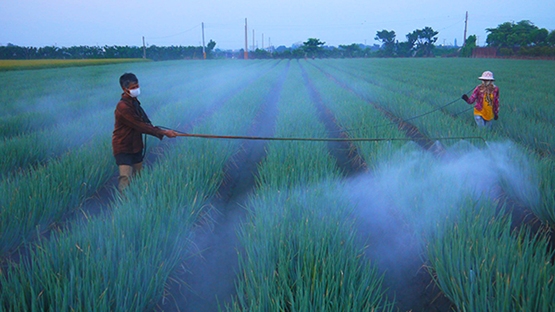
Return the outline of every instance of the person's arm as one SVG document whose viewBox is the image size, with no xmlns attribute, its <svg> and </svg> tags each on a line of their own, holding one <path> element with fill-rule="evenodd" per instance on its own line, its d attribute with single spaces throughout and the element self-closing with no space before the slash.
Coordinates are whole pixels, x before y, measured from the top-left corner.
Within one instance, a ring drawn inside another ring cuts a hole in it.
<svg viewBox="0 0 555 312">
<path fill-rule="evenodd" d="M 476 87 L 473 91 L 473 92 L 470 97 L 465 101 L 469 104 L 470 104 L 474 103 L 478 97 L 479 93 L 479 87 Z"/>
<path fill-rule="evenodd" d="M 166 131 L 147 123 L 143 121 L 142 117 L 138 114 L 135 108 L 129 106 L 122 102 L 119 102 L 116 108 L 117 113 L 120 115 L 122 123 L 127 126 L 134 129 L 139 132 L 148 134 L 156 137 L 161 140 L 166 133 Z"/>
</svg>

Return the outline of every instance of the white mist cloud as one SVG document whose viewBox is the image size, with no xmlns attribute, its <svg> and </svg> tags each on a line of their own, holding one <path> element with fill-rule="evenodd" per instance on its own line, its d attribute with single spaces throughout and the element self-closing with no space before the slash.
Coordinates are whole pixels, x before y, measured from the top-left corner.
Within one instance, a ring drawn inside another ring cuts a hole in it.
<svg viewBox="0 0 555 312">
<path fill-rule="evenodd" d="M 481 200 L 497 201 L 503 191 L 522 204 L 529 207 L 539 202 L 539 195 L 537 175 L 527 156 L 512 143 L 490 143 L 484 148 L 477 148 L 462 142 L 449 148 L 444 155 L 437 157 L 429 152 L 408 146 L 389 159 L 384 159 L 373 172 L 355 178 L 346 186 L 357 206 L 357 210 L 363 220 L 383 230 L 408 235 L 430 231 L 436 223 L 470 202 Z"/>
<path fill-rule="evenodd" d="M 539 200 L 538 183 L 535 172 L 527 156 L 512 143 L 490 143 L 484 148 L 477 148 L 466 142 L 461 142 L 457 145 L 449 148 L 443 156 L 435 156 L 430 152 L 421 150 L 416 144 L 407 144 L 403 149 L 392 156 L 383 159 L 372 172 L 357 177 L 345 183 L 345 189 L 356 206 L 355 215 L 359 220 L 358 233 L 366 247 L 366 255 L 385 275 L 385 283 L 390 293 L 398 298 L 400 306 L 409 309 L 418 307 L 426 293 L 427 282 L 425 240 L 442 222 L 452 222 L 452 218 L 466 205 L 476 204 L 478 200 L 491 201 L 495 204 L 499 199 L 501 188 L 525 204 L 532 204 Z"/>
</svg>

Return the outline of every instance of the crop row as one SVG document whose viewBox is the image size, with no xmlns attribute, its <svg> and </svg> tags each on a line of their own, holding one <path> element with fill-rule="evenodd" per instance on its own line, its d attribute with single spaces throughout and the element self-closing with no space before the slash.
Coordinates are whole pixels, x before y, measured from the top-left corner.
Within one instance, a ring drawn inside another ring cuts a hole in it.
<svg viewBox="0 0 555 312">
<path fill-rule="evenodd" d="M 456 257 L 462 258 L 468 251 L 464 244 L 473 240 L 467 238 L 466 232 L 459 233 L 460 238 L 435 236 L 428 245 L 437 249 L 460 248 L 460 252 L 451 258 L 452 249 L 448 249 L 442 252 L 438 258 L 432 259 L 439 253 L 435 249 L 429 248 L 429 258 L 433 260 L 431 268 L 438 280 L 440 286 L 459 309 L 472 311 L 483 310 L 509 310 L 513 309 L 532 310 L 553 309 L 553 268 L 546 238 L 531 238 L 524 227 L 520 233 L 510 233 L 508 220 L 491 217 L 495 207 L 490 206 L 486 207 L 486 212 L 479 214 L 482 228 L 478 228 L 478 223 L 468 216 L 476 212 L 475 203 L 472 201 L 463 205 L 456 204 L 462 215 L 455 224 L 456 231 L 463 228 L 467 231 L 474 225 L 473 231 L 482 234 L 487 230 L 490 235 L 483 238 L 482 246 L 491 246 L 499 244 L 500 228 L 505 232 L 506 243 L 501 243 L 504 249 L 496 250 L 492 248 L 479 250 L 471 255 L 471 260 L 461 268 L 460 261 Z M 552 174 L 553 160 L 549 158 L 540 158 L 515 146 L 505 151 L 491 141 L 502 140 L 507 135 L 528 147 L 533 146 L 537 140 L 524 141 L 514 137 L 502 127 L 497 133 L 480 134 L 488 137 L 488 149 L 491 154 L 482 167 L 491 161 L 491 167 L 501 165 L 498 169 L 499 183 L 508 194 L 531 209 L 543 220 L 550 224 L 554 224 L 553 179 Z M 394 83 L 405 79 L 390 79 L 387 74 L 392 72 L 389 66 L 388 71 L 381 72 L 373 68 L 358 76 L 357 87 L 352 88 L 353 80 L 345 77 L 341 84 L 370 101 L 374 101 L 373 96 L 381 96 L 377 102 L 404 119 L 419 115 L 432 110 L 428 107 L 423 110 L 421 103 L 413 102 L 410 96 L 425 99 L 427 90 L 427 79 L 410 77 L 412 72 L 402 71 L 402 77 L 411 79 L 400 83 Z M 441 123 L 447 116 L 435 113 L 427 124 L 424 117 L 413 122 L 422 131 L 430 135 L 434 133 L 449 133 L 458 126 L 456 121 Z M 447 224 L 446 228 L 453 228 L 452 215 L 443 216 L 434 211 L 430 218 L 422 218 L 433 224 Z M 441 195 L 453 194 L 456 189 L 452 183 L 442 191 L 436 185 L 432 190 L 441 192 L 433 200 L 437 202 L 450 203 L 447 197 L 440 201 Z M 508 112 L 508 120 L 504 127 L 510 127 L 517 132 L 516 119 L 521 123 L 525 116 Z M 481 267 L 480 275 L 473 277 L 470 283 L 468 272 L 479 266 L 476 262 L 491 260 L 492 266 Z M 545 123 L 536 133 L 543 137 L 552 130 L 553 125 Z M 420 220 L 419 216 L 426 212 L 419 209 L 410 212 L 406 220 Z M 423 169 L 416 176 L 430 175 L 431 162 L 427 168 L 423 163 L 418 167 Z M 420 202 L 415 193 L 413 207 L 431 207 L 430 203 Z M 518 285 L 510 283 L 516 276 L 530 276 Z M 374 87 L 379 86 L 388 91 L 397 90 L 392 97 L 384 97 L 385 92 Z M 508 255 L 515 245 L 522 246 L 523 252 L 512 253 L 513 257 Z M 527 89 L 533 93 L 543 93 L 541 86 L 537 86 L 537 91 L 533 88 Z M 330 71 L 334 79 L 338 79 L 337 69 Z M 360 80 L 370 83 L 359 90 Z M 404 105 L 397 101 L 397 97 L 403 94 Z M 503 166 L 509 162 L 513 171 L 510 172 Z M 549 295 L 537 297 L 538 289 Z M 346 71 L 351 75 L 357 72 L 353 67 Z M 434 232 L 439 229 L 429 226 L 425 228 Z M 415 81 L 419 81 L 418 88 L 414 88 Z M 483 282 L 490 287 L 479 287 Z M 393 206 L 403 206 L 407 203 L 399 203 Z M 380 78 L 373 81 L 370 77 L 375 76 Z M 472 133 L 464 128 L 462 133 Z M 439 210 L 451 212 L 452 208 Z M 463 282 L 466 288 L 459 288 Z M 480 242 L 483 237 L 476 237 Z M 404 182 L 408 180 L 405 175 Z"/>
<path fill-rule="evenodd" d="M 388 66 L 380 62 L 371 67 L 358 66 L 351 60 L 346 60 L 339 66 L 335 60 L 322 64 L 315 62 L 316 67 L 327 67 L 325 72 L 336 81 L 369 103 L 379 103 L 387 110 L 417 126 L 420 131 L 430 137 L 456 137 L 461 136 L 482 137 L 489 141 L 512 140 L 520 143 L 526 148 L 531 150 L 530 157 L 539 176 L 531 178 L 533 183 L 538 183 L 542 186 L 541 198 L 533 203 L 526 202 L 536 215 L 549 224 L 555 224 L 554 212 L 555 198 L 549 188 L 554 183 L 552 169 L 555 163 L 551 148 L 555 143 L 551 135 L 555 124 L 542 118 L 540 114 L 529 114 L 530 110 L 538 109 L 547 113 L 549 109 L 546 100 L 555 97 L 551 90 L 539 82 L 543 80 L 548 71 L 539 69 L 544 65 L 553 66 L 550 62 L 544 64 L 526 63 L 516 63 L 521 66 L 520 73 L 532 65 L 538 67 L 537 76 L 530 77 L 530 81 L 518 81 L 531 96 L 530 102 L 522 103 L 517 110 L 514 102 L 520 95 L 511 95 L 501 98 L 503 117 L 495 125 L 495 131 L 485 132 L 476 128 L 471 118 L 465 118 L 460 113 L 466 111 L 457 103 L 465 103 L 456 100 L 458 94 L 463 92 L 461 75 L 449 75 L 449 83 L 445 83 L 447 76 L 425 68 L 430 63 L 422 61 L 414 62 L 415 70 L 403 70 L 403 64 L 396 66 Z M 483 64 L 473 64 L 472 68 L 462 62 L 454 63 L 452 71 L 471 74 L 469 67 L 479 71 L 476 65 L 486 66 Z M 506 89 L 511 92 L 522 89 L 511 80 Z M 383 122 L 375 127 L 383 128 L 387 127 L 387 122 Z M 441 144 L 450 144 L 458 142 L 442 140 Z M 481 141 L 473 139 L 472 144 L 479 145 Z M 493 63 L 494 68 L 500 65 Z M 470 111 L 464 114 L 472 115 Z M 375 64 L 371 62 L 365 66 Z M 444 107 L 441 111 L 437 107 Z M 525 126 L 521 126 L 526 119 Z M 503 70 L 500 75 L 506 74 Z"/>
<path fill-rule="evenodd" d="M 91 310 L 122 311 L 152 309 L 163 293 L 164 286 L 170 274 L 183 260 L 190 245 L 191 228 L 206 216 L 208 199 L 213 197 L 223 177 L 223 166 L 237 146 L 225 141 L 206 141 L 191 139 L 176 142 L 167 148 L 151 168 L 147 167 L 122 196 L 111 205 L 109 213 L 72 223 L 69 228 L 53 235 L 49 240 L 41 240 L 20 263 L 12 263 L 1 277 L 2 289 L 2 308 L 9 310 Z M 200 132 L 209 129 L 216 131 L 241 133 L 257 111 L 257 107 L 244 99 L 251 99 L 258 103 L 265 93 L 259 91 L 271 87 L 271 77 L 262 79 L 235 95 L 222 107 L 193 130 Z M 170 110 L 166 107 L 157 114 L 157 118 L 171 125 L 177 123 L 182 116 L 175 114 L 184 107 L 179 105 Z M 159 113 L 166 111 L 169 115 L 163 116 Z M 233 122 L 227 122 L 231 116 Z"/>
<path fill-rule="evenodd" d="M 357 229 L 359 212 L 372 206 L 398 217 L 411 238 L 419 242 L 423 259 L 443 292 L 460 310 L 523 309 L 553 308 L 553 267 L 545 238 L 530 235 L 524 226 L 520 232 L 510 232 L 510 219 L 497 211 L 498 187 L 533 209 L 542 220 L 553 220 L 553 160 L 501 140 L 514 138 L 502 129 L 487 134 L 476 129 L 471 118 L 459 118 L 451 106 L 429 114 L 451 98 L 451 93 L 462 93 L 465 79 L 458 77 L 453 84 L 447 84 L 447 69 L 424 70 L 429 61 L 411 63 L 406 60 L 361 61 L 339 60 L 301 62 L 256 61 L 247 63 L 229 62 L 145 63 L 138 66 L 145 108 L 155 123 L 197 133 L 244 135 L 284 72 L 288 72 L 278 99 L 275 137 L 324 137 L 331 134 L 319 119 L 313 92 L 333 114 L 339 127 L 350 137 L 392 138 L 384 142 L 358 142 L 354 145 L 372 173 L 362 195 L 369 197 L 368 203 L 353 203 L 345 179 L 324 142 L 268 142 L 264 160 L 258 165 L 255 194 L 247 201 L 248 218 L 237 231 L 241 243 L 236 295 L 226 308 L 230 310 L 392 310 L 395 303 L 385 296 L 384 280 L 389 276 L 381 272 L 366 254 Z M 147 167 L 123 195 L 113 201 L 104 214 L 72 222 L 68 227 L 52 233 L 49 239 L 39 239 L 20 262 L 10 263 L 0 274 L 0 310 L 142 310 L 155 308 L 173 271 L 192 250 L 193 227 L 208 220 L 211 208 L 207 204 L 223 181 L 225 165 L 240 145 L 235 141 L 178 138 L 174 141 L 148 140 L 148 152 L 160 154 L 155 163 Z M 55 151 L 45 158 L 29 159 L 3 173 L 0 219 L 3 255 L 14 249 L 80 205 L 116 172 L 109 145 L 112 104 L 85 110 L 95 118 L 79 117 L 57 125 L 47 123 L 33 129 L 21 123 L 23 130 L 4 134 L 4 142 L 26 138 L 32 143 L 40 135 L 72 132 L 79 123 L 93 123 L 99 128 L 79 143 L 52 142 Z M 487 144 L 463 141 L 444 142 L 447 157 L 439 158 L 415 144 L 404 142 L 408 135 L 387 117 L 386 111 L 409 121 L 428 137 L 485 136 Z M 97 73 L 101 77 L 125 67 L 112 65 Z M 88 99 L 100 91 L 94 88 L 81 96 Z M 19 122 L 6 114 L 1 117 L 15 125 Z M 16 104 L 10 109 L 15 119 L 20 111 Z M 62 108 L 75 101 L 59 99 Z M 541 297 L 529 292 L 541 286 Z M 39 147 L 38 156 L 50 147 Z M 454 66 L 468 65 L 452 60 Z M 420 70 L 406 70 L 409 64 Z M 522 114 L 511 117 L 522 121 Z M 519 276 L 527 276 L 514 285 Z M 95 119 L 108 119 L 96 124 Z"/>
<path fill-rule="evenodd" d="M 394 306 L 387 299 L 382 285 L 383 277 L 368 259 L 363 258 L 363 248 L 357 241 L 357 234 L 353 226 L 354 220 L 349 216 L 353 208 L 346 196 L 340 190 L 340 174 L 323 141 L 301 144 L 297 142 L 273 142 L 268 144 L 268 155 L 259 167 L 259 178 L 255 194 L 248 203 L 249 218 L 240 228 L 238 234 L 244 250 L 239 256 L 240 268 L 237 285 L 237 297 L 230 306 L 231 311 L 282 311 L 286 310 L 351 311 L 392 311 Z M 316 109 L 309 96 L 309 91 L 303 82 L 299 65 L 293 62 L 281 94 L 279 104 L 280 113 L 277 120 L 276 137 L 302 136 L 306 137 L 321 136 L 325 131 L 324 125 L 318 121 Z"/>
<path fill-rule="evenodd" d="M 430 264 L 436 280 L 446 296 L 450 298 L 460 311 L 552 311 L 555 307 L 555 284 L 553 280 L 555 273 L 555 266 L 552 261 L 554 255 L 547 236 L 541 234 L 533 235 L 526 227 L 515 231 L 511 228 L 511 218 L 502 210 L 496 213 L 496 209 L 490 203 L 478 202 L 463 211 L 457 218 L 447 219 L 438 226 L 432 237 L 429 238 L 428 253 Z"/>
<path fill-rule="evenodd" d="M 113 125 L 113 109 L 118 98 L 116 97 L 109 108 L 99 109 L 66 121 L 53 128 L 40 130 L 16 137 L 12 137 L 2 141 L 4 153 L 0 157 L 2 184 L 1 192 L 0 231 L 1 238 L 0 249 L 2 255 L 11 250 L 15 250 L 21 243 L 41 233 L 68 213 L 80 207 L 86 199 L 96 192 L 100 186 L 106 184 L 116 169 L 111 153 L 110 136 Z M 204 82 L 196 80 L 192 83 L 176 82 L 177 74 L 169 75 L 171 83 L 161 84 L 156 94 L 145 98 L 145 102 L 154 102 L 151 119 L 155 121 L 163 121 L 162 125 L 179 127 L 191 122 L 198 116 L 210 108 L 199 104 L 205 97 L 235 92 L 237 84 L 219 84 L 218 93 L 212 88 L 206 88 L 206 92 L 195 92 Z M 176 100 L 163 103 L 168 97 L 166 91 L 173 93 L 195 93 L 186 101 Z M 161 143 L 157 140 L 147 139 L 147 150 L 154 150 Z M 246 72 L 243 79 L 251 79 L 260 73 L 251 71 L 249 76 Z M 151 80 L 145 79 L 148 87 Z"/>
</svg>

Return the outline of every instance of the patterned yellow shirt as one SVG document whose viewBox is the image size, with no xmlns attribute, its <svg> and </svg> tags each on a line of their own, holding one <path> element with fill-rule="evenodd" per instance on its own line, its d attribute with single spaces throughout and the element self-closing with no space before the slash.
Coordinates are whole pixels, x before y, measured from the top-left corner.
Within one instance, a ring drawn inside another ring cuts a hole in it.
<svg viewBox="0 0 555 312">
<path fill-rule="evenodd" d="M 468 98 L 467 103 L 471 104 L 475 102 L 474 109 L 474 115 L 481 116 L 484 120 L 488 121 L 494 119 L 494 116 L 499 113 L 499 88 L 494 85 L 486 88 L 479 84 L 474 90 L 471 96 Z M 486 89 L 490 89 L 489 93 Z"/>
<path fill-rule="evenodd" d="M 483 117 L 482 118 L 487 121 L 492 120 L 494 117 L 493 108 L 494 94 L 492 93 L 484 93 L 483 97 L 481 110 L 478 110 L 475 106 L 474 111 L 474 115 L 478 115 Z"/>
</svg>

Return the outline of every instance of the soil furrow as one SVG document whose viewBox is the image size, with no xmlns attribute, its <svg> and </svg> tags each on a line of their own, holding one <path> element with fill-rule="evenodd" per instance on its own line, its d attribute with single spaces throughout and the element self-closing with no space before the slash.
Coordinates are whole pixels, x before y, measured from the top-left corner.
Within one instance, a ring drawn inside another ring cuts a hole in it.
<svg viewBox="0 0 555 312">
<path fill-rule="evenodd" d="M 440 156 L 444 155 L 445 151 L 444 147 L 439 142 L 435 142 L 420 132 L 418 128 L 410 123 L 396 116 L 377 103 L 371 102 L 366 99 L 364 95 L 358 94 L 347 85 L 337 79 L 318 66 L 312 64 L 327 77 L 343 88 L 363 99 L 385 115 L 388 119 L 397 124 L 399 129 L 404 130 L 406 134 L 422 147 L 427 150 L 433 152 L 436 156 Z M 509 197 L 500 187 L 497 187 L 495 192 L 497 193 L 501 203 L 505 203 L 513 213 L 513 227 L 516 228 L 524 224 L 528 225 L 533 231 L 535 233 L 542 230 L 541 222 L 538 219 L 533 213 L 531 209 Z M 346 73 L 350 73 L 339 68 L 333 67 Z M 373 83 L 378 86 L 380 85 Z"/>
<path fill-rule="evenodd" d="M 412 96 L 407 90 L 400 88 L 393 88 L 386 84 L 381 84 L 375 80 L 349 71 L 347 69 L 339 67 L 332 65 L 329 66 L 333 68 L 346 74 L 354 77 L 354 78 L 363 80 L 373 85 L 378 87 L 383 88 L 389 91 L 400 93 L 408 97 Z M 457 113 L 453 113 L 448 111 L 444 106 L 440 107 L 436 107 L 435 110 L 439 111 L 454 118 L 458 118 L 461 112 Z M 401 83 L 405 83 L 405 81 L 399 80 L 393 80 Z M 454 104 L 452 102 L 446 105 Z"/>
<path fill-rule="evenodd" d="M 364 242 L 364 236 L 372 241 L 372 245 L 367 251 L 368 257 L 373 260 L 386 275 L 384 282 L 388 289 L 389 296 L 396 299 L 397 307 L 400 311 L 448 311 L 452 304 L 435 284 L 423 264 L 419 255 L 419 250 L 415 246 L 399 240 L 399 232 L 391 233 L 391 225 L 396 223 L 399 231 L 405 231 L 401 220 L 392 215 L 386 213 L 371 220 L 364 220 L 358 229 Z M 328 78 L 342 88 L 363 99 L 380 111 L 419 145 L 437 155 L 441 155 L 443 151 L 442 147 L 426 137 L 413 125 L 404 121 L 386 110 L 376 103 L 369 102 L 363 95 L 356 93 L 353 89 L 319 67 L 312 64 Z M 402 254 L 404 258 L 399 260 L 393 255 Z M 405 265 L 395 265 L 401 260 Z M 409 234 L 406 239 L 410 242 Z"/>
<path fill-rule="evenodd" d="M 109 207 L 117 193 L 118 174 L 117 169 L 109 180 L 97 190 L 98 191 L 88 198 L 78 207 L 62 216 L 59 220 L 48 226 L 47 230 L 40 233 L 41 239 L 48 239 L 53 231 L 67 231 L 71 224 L 80 220 L 84 220 L 101 215 L 103 213 L 109 213 Z M 207 119 L 220 109 L 228 100 L 246 88 L 257 80 L 261 76 L 275 68 L 280 63 L 278 62 L 266 71 L 260 73 L 239 87 L 215 99 L 203 113 L 195 118 L 190 122 L 176 129 L 183 132 L 188 132 L 196 125 L 201 123 Z M 29 248 L 34 248 L 33 242 L 39 237 L 35 237 L 17 249 L 10 252 L 0 257 L 0 270 L 5 270 L 10 263 L 17 264 L 23 259 L 29 256 Z M 155 148 L 151 150 L 145 155 L 144 162 L 145 166 L 151 166 L 156 163 L 166 150 L 171 149 L 171 145 L 177 141 L 165 138 L 161 144 Z M 146 144 L 155 138 L 147 136 Z M 160 108 L 152 107 L 151 115 Z"/>
<path fill-rule="evenodd" d="M 242 206 L 254 189 L 257 167 L 266 155 L 266 141 L 244 140 L 236 154 L 229 160 L 225 167 L 225 179 L 222 183 L 215 198 L 211 202 L 211 206 L 215 208 L 210 218 L 213 221 L 197 228 L 193 243 L 195 251 L 175 273 L 168 284 L 167 293 L 163 301 L 159 303 L 159 309 L 165 311 L 218 311 L 218 306 L 230 301 L 231 297 L 235 294 L 235 275 L 238 265 L 238 252 L 240 248 L 235 231 L 237 226 L 245 216 L 245 212 Z M 277 106 L 280 93 L 288 71 L 288 66 L 282 74 L 262 105 L 247 135 L 256 136 L 273 137 L 277 113 Z"/>
<path fill-rule="evenodd" d="M 76 214 L 86 218 L 96 215 L 105 210 L 113 199 L 114 193 L 116 191 L 118 174 L 116 171 L 109 181 L 94 195 L 84 203 L 82 207 L 62 219 L 59 223 L 62 225 L 67 223 L 74 219 Z M 186 133 L 191 131 L 196 125 L 200 124 L 205 120 L 209 118 L 234 96 L 249 86 L 265 73 L 263 72 L 247 81 L 241 86 L 213 100 L 203 113 L 196 117 L 192 121 L 174 129 Z M 164 151 L 170 149 L 172 144 L 177 141 L 165 138 L 162 144 L 150 151 L 145 156 L 144 163 L 148 166 L 153 166 L 164 153 Z M 149 114 L 151 114 L 161 108 L 155 106 Z M 278 61 L 274 66 L 266 71 L 270 71 L 280 63 Z M 155 139 L 147 136 L 147 143 Z M 59 228 L 62 226 L 56 226 Z"/>
<path fill-rule="evenodd" d="M 414 259 L 405 259 L 405 261 L 412 261 L 411 270 L 407 271 L 400 271 L 393 265 L 385 263 L 380 265 L 388 268 L 389 273 L 386 277 L 396 295 L 398 306 L 401 310 L 426 311 L 446 311 L 453 307 L 451 302 L 443 296 L 441 291 L 435 284 L 419 259 L 416 251 L 408 252 L 413 246 L 406 246 L 407 251 L 405 254 L 414 254 Z M 435 142 L 420 132 L 417 127 L 392 113 L 378 103 L 370 102 L 363 94 L 359 94 L 347 85 L 313 63 L 312 65 L 322 72 L 325 76 L 342 88 L 361 98 L 381 112 L 409 137 L 423 148 L 431 152 L 439 158 L 445 155 L 445 149 L 439 142 Z M 549 236 L 551 244 L 554 247 L 553 233 L 547 230 L 529 208 L 509 197 L 501 187 L 497 186 L 493 192 L 499 200 L 499 208 L 506 207 L 512 214 L 512 228 L 527 226 L 535 233 L 542 232 Z M 381 233 L 383 245 L 393 245 L 398 243 L 387 239 L 388 235 L 379 223 L 371 222 L 365 226 L 373 228 L 372 233 Z M 442 112 L 448 114 L 443 108 Z M 386 222 L 394 222 L 393 219 Z M 378 84 L 368 81 L 378 86 Z"/>
<path fill-rule="evenodd" d="M 359 153 L 355 145 L 349 141 L 328 141 L 328 149 L 330 153 L 336 160 L 337 166 L 345 176 L 350 176 L 367 170 L 367 166 L 363 158 Z M 330 138 L 348 138 L 348 137 L 344 130 L 339 126 L 335 117 L 328 107 L 325 106 L 320 94 L 312 82 L 303 66 L 299 64 L 301 68 L 303 77 L 305 84 L 309 91 L 311 99 L 318 111 L 320 121 L 324 124 Z"/>
<path fill-rule="evenodd" d="M 418 127 L 415 126 L 392 113 L 378 103 L 369 101 L 363 94 L 360 94 L 341 81 L 337 79 L 320 67 L 313 64 L 312 65 L 324 74 L 329 79 L 345 90 L 346 90 L 362 99 L 384 114 L 392 123 L 396 124 L 399 129 L 405 132 L 408 137 L 425 149 L 432 152 L 437 155 L 442 155 L 445 151 L 441 143 L 433 141 L 419 131 Z"/>
</svg>

